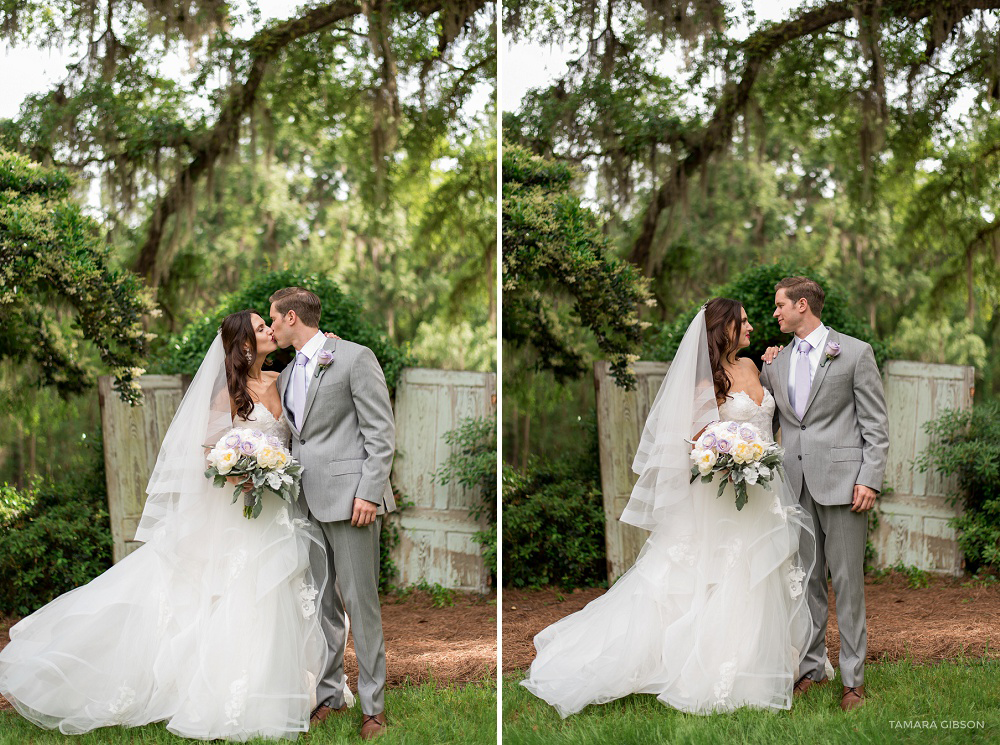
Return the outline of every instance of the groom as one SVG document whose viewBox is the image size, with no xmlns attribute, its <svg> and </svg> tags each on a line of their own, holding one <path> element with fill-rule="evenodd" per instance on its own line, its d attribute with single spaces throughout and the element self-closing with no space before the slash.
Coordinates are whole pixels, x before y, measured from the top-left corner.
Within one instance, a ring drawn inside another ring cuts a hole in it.
<svg viewBox="0 0 1000 745">
<path fill-rule="evenodd" d="M 277 383 L 292 436 L 292 454 L 302 465 L 302 492 L 312 521 L 322 529 L 326 541 L 329 579 L 321 605 L 322 623 L 328 646 L 328 666 L 317 687 L 317 707 L 309 723 L 315 727 L 332 713 L 346 713 L 344 664 L 347 630 L 344 613 L 350 617 L 359 671 L 358 690 L 363 717 L 360 737 L 368 740 L 385 732 L 384 693 L 386 673 L 385 651 L 378 594 L 379 540 L 382 515 L 396 508 L 388 479 L 393 459 L 395 430 L 389 395 L 381 367 L 371 349 L 341 339 L 327 338 L 319 330 L 321 309 L 319 297 L 305 289 L 290 286 L 269 297 L 273 336 L 280 347 L 293 346 L 297 352 L 294 364 L 283 369 Z"/>
<path fill-rule="evenodd" d="M 843 686 L 841 708 L 845 711 L 864 705 L 864 665 L 867 638 L 864 599 L 864 560 L 868 513 L 882 487 L 889 446 L 887 412 L 881 378 L 870 345 L 821 324 L 825 293 L 818 283 L 805 277 L 788 277 L 776 284 L 774 315 L 782 332 L 794 334 L 793 342 L 775 356 L 766 353 L 760 381 L 772 393 L 777 405 L 776 420 L 782 431 L 787 481 L 812 520 L 816 536 L 816 547 L 803 547 L 802 561 L 808 565 L 815 549 L 815 564 L 807 584 L 807 598 L 812 624 L 812 637 L 802 655 L 794 691 L 797 696 L 815 685 L 827 682 L 825 640 L 828 616 L 827 567 L 832 580 L 841 645 L 839 663 Z"/>
</svg>

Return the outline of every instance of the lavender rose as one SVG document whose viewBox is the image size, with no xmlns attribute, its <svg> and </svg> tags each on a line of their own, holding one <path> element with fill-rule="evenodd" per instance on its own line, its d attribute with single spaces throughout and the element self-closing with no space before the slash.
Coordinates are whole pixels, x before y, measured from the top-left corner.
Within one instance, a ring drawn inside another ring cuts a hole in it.
<svg viewBox="0 0 1000 745">
<path fill-rule="evenodd" d="M 821 365 L 824 366 L 829 361 L 836 358 L 840 354 L 841 350 L 839 343 L 831 341 L 826 344 L 825 351 L 825 357 Z"/>
<path fill-rule="evenodd" d="M 721 453 L 729 453 L 732 446 L 732 441 L 724 437 L 720 437 L 716 442 L 716 449 Z"/>
</svg>

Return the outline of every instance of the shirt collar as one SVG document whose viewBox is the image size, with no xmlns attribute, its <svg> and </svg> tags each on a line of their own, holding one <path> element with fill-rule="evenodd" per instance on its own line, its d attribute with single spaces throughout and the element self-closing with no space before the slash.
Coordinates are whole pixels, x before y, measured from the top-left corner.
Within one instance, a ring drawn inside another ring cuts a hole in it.
<svg viewBox="0 0 1000 745">
<path fill-rule="evenodd" d="M 811 351 L 819 348 L 823 340 L 828 332 L 828 328 L 821 324 L 803 340 L 808 342 L 811 347 Z M 797 342 L 795 347 L 798 347 L 799 342 Z"/>
<path fill-rule="evenodd" d="M 323 347 L 326 340 L 325 336 L 321 331 L 317 331 L 317 333 L 307 341 L 299 351 L 311 360 L 319 350 Z"/>
</svg>

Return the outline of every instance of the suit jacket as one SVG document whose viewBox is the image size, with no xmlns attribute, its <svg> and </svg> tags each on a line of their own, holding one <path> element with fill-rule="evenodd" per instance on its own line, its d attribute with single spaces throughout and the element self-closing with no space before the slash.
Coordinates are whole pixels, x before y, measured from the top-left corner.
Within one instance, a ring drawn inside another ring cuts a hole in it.
<svg viewBox="0 0 1000 745">
<path fill-rule="evenodd" d="M 826 342 L 840 343 L 840 356 L 826 360 L 816 371 L 803 417 L 798 417 L 789 399 L 788 378 L 793 346 L 787 345 L 770 365 L 764 364 L 761 373 L 761 382 L 772 394 L 776 402 L 775 429 L 780 427 L 785 455 L 784 467 L 793 493 L 799 495 L 804 478 L 814 499 L 818 504 L 831 505 L 851 504 L 855 484 L 865 485 L 877 491 L 882 489 L 889 444 L 887 411 L 881 377 L 870 344 L 840 333 L 831 328 Z"/>
<path fill-rule="evenodd" d="M 333 353 L 333 362 L 323 370 L 319 368 L 309 381 L 302 421 L 296 425 L 289 411 L 283 414 L 292 432 L 292 454 L 302 465 L 302 495 L 310 512 L 321 522 L 351 519 L 355 496 L 374 503 L 380 515 L 396 509 L 389 481 L 394 452 L 395 430 L 390 400 L 383 372 L 373 352 L 366 347 L 348 341 L 328 338 L 322 348 Z M 289 365 L 282 371 L 277 383 L 283 404 L 293 365 Z"/>
</svg>

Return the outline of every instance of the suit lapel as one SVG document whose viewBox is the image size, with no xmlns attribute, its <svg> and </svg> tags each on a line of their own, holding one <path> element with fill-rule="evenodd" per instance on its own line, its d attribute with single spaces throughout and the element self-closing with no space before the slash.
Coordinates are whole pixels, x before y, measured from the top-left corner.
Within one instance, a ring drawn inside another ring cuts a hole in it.
<svg viewBox="0 0 1000 745">
<path fill-rule="evenodd" d="M 775 368 L 775 373 L 778 378 L 775 387 L 776 398 L 780 404 L 787 408 L 785 409 L 794 413 L 794 410 L 790 403 L 788 389 L 788 374 L 790 361 L 793 345 L 789 344 L 779 353 L 774 363 Z"/>
<path fill-rule="evenodd" d="M 308 383 L 307 393 L 305 405 L 303 410 L 302 423 L 303 427 L 307 418 L 323 377 L 336 360 L 336 356 L 334 355 L 334 360 L 325 368 L 321 370 L 317 367 L 313 377 Z M 338 339 L 328 338 L 322 348 L 334 354 Z"/>
<path fill-rule="evenodd" d="M 299 435 L 299 431 L 292 420 L 292 417 L 287 414 L 285 400 L 285 394 L 291 370 L 294 364 L 294 358 L 292 364 L 286 366 L 279 375 L 276 383 L 282 408 L 282 418 L 288 424 L 290 428 L 297 437 Z"/>
<path fill-rule="evenodd" d="M 810 392 L 803 415 L 804 418 L 817 395 L 819 389 L 825 379 L 827 372 L 833 361 L 831 360 L 826 360 L 825 349 L 824 349 L 819 366 L 811 385 Z M 839 342 L 839 335 L 835 330 L 831 328 L 828 333 L 827 339 L 826 343 L 835 342 Z"/>
</svg>

